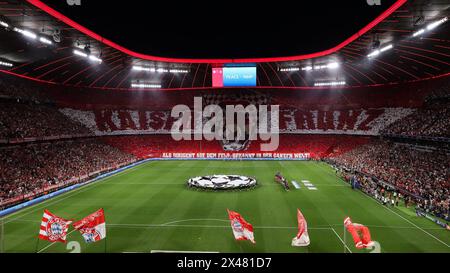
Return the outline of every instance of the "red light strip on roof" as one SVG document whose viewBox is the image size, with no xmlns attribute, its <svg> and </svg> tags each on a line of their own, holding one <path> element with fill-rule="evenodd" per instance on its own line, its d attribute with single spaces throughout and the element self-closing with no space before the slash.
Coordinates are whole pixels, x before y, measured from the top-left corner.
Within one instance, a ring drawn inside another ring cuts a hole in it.
<svg viewBox="0 0 450 273">
<path fill-rule="evenodd" d="M 239 89 L 242 89 L 242 87 L 223 87 L 219 88 L 211 87 L 193 87 L 171 88 L 143 89 L 122 88 L 100 87 L 76 86 L 76 85 L 56 83 L 57 82 L 43 80 L 19 74 L 11 71 L 5 70 L 0 69 L 0 73 L 4 73 L 13 76 L 32 81 L 45 84 L 49 84 L 57 86 L 71 87 L 93 89 L 99 90 L 122 91 L 143 91 L 147 90 L 166 91 L 174 91 L 207 90 Z M 360 88 L 365 88 L 383 86 L 390 86 L 404 84 L 427 81 L 430 80 L 443 78 L 450 77 L 450 71 L 448 73 L 432 76 L 425 78 L 412 80 L 404 82 L 392 82 L 384 84 L 376 84 L 361 86 L 363 85 L 355 86 L 340 86 L 335 88 L 333 87 L 322 87 L 300 86 L 295 87 L 285 86 L 259 86 L 248 88 L 249 89 L 260 89 L 283 90 L 330 90 L 337 89 L 348 90 Z"/>
<path fill-rule="evenodd" d="M 41 80 L 37 78 L 32 77 L 20 74 L 13 72 L 11 71 L 13 70 L 4 70 L 0 69 L 0 73 L 4 73 L 13 76 L 28 80 L 41 83 L 56 85 L 58 85 L 59 84 L 51 81 Z"/>
<path fill-rule="evenodd" d="M 324 51 L 308 54 L 285 57 L 261 58 L 233 59 L 192 59 L 159 57 L 138 53 L 123 47 L 97 34 L 53 9 L 39 0 L 26 0 L 31 4 L 57 19 L 85 34 L 96 40 L 105 44 L 130 56 L 144 60 L 175 63 L 216 63 L 220 64 L 227 63 L 250 63 L 273 62 L 293 61 L 302 60 L 326 56 L 338 51 L 363 35 L 389 16 L 403 5 L 408 0 L 398 0 L 390 7 L 374 20 L 366 26 L 356 33 L 338 45 L 330 49 Z"/>
</svg>

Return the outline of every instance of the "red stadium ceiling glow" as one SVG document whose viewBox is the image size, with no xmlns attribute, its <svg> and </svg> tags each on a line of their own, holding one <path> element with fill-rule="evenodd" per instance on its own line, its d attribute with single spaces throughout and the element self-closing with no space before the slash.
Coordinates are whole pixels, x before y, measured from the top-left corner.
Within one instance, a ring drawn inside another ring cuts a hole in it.
<svg viewBox="0 0 450 273">
<path fill-rule="evenodd" d="M 299 86 L 295 87 L 287 86 L 256 86 L 251 89 L 268 89 L 291 90 L 326 90 L 330 89 L 330 86 Z M 24 79 L 29 80 L 40 83 L 56 85 L 60 85 L 70 87 L 80 87 L 69 84 L 62 84 L 52 81 L 48 81 L 35 78 L 5 70 L 0 69 L 0 73 L 2 73 L 17 77 Z M 366 85 L 365 87 L 391 86 L 395 86 L 401 84 L 420 82 L 436 79 L 450 77 L 450 72 L 436 76 L 429 77 L 421 79 L 412 80 L 401 83 L 396 82 L 392 83 L 384 84 L 378 84 Z M 242 89 L 242 87 L 224 87 L 220 88 L 210 87 L 185 87 L 181 88 L 158 88 L 158 90 L 167 91 L 181 91 L 200 90 L 223 89 Z M 100 90 L 123 91 L 130 91 L 134 89 L 130 88 L 121 88 L 99 87 L 90 87 L 88 88 Z M 339 89 L 346 90 L 357 89 L 362 87 L 360 86 L 340 86 Z"/>
<path fill-rule="evenodd" d="M 329 55 L 338 51 L 354 41 L 369 31 L 389 16 L 407 2 L 407 0 L 398 0 L 389 8 L 385 11 L 373 21 L 356 33 L 338 45 L 330 49 L 314 53 L 293 56 L 270 58 L 233 59 L 193 59 L 171 58 L 158 57 L 139 53 L 128 49 L 117 44 L 97 34 L 53 9 L 39 0 L 26 0 L 31 4 L 47 13 L 57 19 L 85 34 L 96 40 L 105 44 L 130 56 L 144 60 L 177 63 L 214 63 L 218 64 L 229 63 L 253 63 L 272 62 L 295 61 L 315 58 Z"/>
</svg>

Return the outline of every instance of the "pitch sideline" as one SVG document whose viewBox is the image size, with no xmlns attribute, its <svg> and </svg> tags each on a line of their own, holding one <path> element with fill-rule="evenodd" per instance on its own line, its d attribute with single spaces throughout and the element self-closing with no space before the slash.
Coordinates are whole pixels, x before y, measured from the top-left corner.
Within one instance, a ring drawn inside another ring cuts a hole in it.
<svg viewBox="0 0 450 273">
<path fill-rule="evenodd" d="M 382 206 L 382 207 L 394 214 L 398 216 L 400 218 L 412 225 L 412 226 L 426 234 L 440 243 L 450 248 L 450 245 L 449 245 L 435 236 L 425 230 L 412 222 L 393 210 L 383 205 Z M 374 202 L 375 202 L 380 205 L 381 205 L 379 202 L 372 197 L 360 191 L 358 191 L 359 193 L 364 195 L 364 196 L 369 198 Z M 342 181 L 341 182 L 346 184 L 347 183 L 340 178 L 338 180 Z"/>
<path fill-rule="evenodd" d="M 130 171 L 134 171 L 138 168 L 144 166 L 155 161 L 150 161 L 139 165 L 129 168 L 125 170 L 96 181 L 89 183 L 71 191 L 62 194 L 50 199 L 44 201 L 40 203 L 23 209 L 24 210 L 19 210 L 8 215 L 7 215 L 0 219 L 4 220 L 9 218 L 15 215 L 28 211 L 27 213 L 8 221 L 3 223 L 6 224 L 14 221 L 32 213 L 39 209 L 43 205 L 49 205 L 56 204 L 71 197 L 75 195 L 86 191 L 93 188 L 92 186 L 97 186 L 103 184 L 99 182 L 104 182 L 111 178 L 115 178 L 124 174 L 126 174 Z M 27 210 L 33 209 L 30 211 Z"/>
</svg>

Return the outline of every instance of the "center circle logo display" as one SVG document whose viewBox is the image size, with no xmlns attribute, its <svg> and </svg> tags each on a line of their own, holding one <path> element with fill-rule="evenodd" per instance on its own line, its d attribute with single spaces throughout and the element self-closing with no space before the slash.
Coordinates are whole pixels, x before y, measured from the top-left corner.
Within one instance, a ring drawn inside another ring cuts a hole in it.
<svg viewBox="0 0 450 273">
<path fill-rule="evenodd" d="M 245 189 L 252 188 L 257 186 L 257 182 L 255 178 L 239 175 L 212 175 L 210 176 L 203 176 L 191 178 L 187 182 L 188 187 L 193 188 L 205 189 L 218 190 L 222 190 Z"/>
</svg>

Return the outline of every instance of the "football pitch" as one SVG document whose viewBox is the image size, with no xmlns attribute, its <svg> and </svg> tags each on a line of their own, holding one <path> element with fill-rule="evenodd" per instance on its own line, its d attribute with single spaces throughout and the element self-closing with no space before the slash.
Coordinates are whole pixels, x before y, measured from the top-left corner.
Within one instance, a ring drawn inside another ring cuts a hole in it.
<svg viewBox="0 0 450 273">
<path fill-rule="evenodd" d="M 386 207 L 361 192 L 352 190 L 349 185 L 337 177 L 333 169 L 324 163 L 316 162 L 288 161 L 151 161 L 52 199 L 3 218 L 4 228 L 3 246 L 5 252 L 46 253 L 68 253 L 80 246 L 81 253 L 126 252 L 210 252 L 257 253 L 261 252 L 302 253 L 327 253 L 358 252 L 367 253 L 378 250 L 356 250 L 349 234 L 344 234 L 343 221 L 346 216 L 350 216 L 354 222 L 363 224 L 369 227 L 373 240 L 379 243 L 381 253 L 399 252 L 428 253 L 441 252 L 450 253 L 450 232 L 425 219 L 417 217 L 411 209 Z M 85 244 L 79 232 L 70 227 L 67 239 L 68 245 L 37 240 L 41 220 L 44 208 L 63 218 L 78 220 L 99 209 L 104 207 L 107 226 L 107 240 L 92 244 Z M 186 183 L 189 178 L 212 174 L 241 175 L 255 177 L 258 182 L 257 188 L 241 191 L 217 192 L 188 189 Z M 255 244 L 245 241 L 234 241 L 226 209 L 238 211 L 254 228 Z M 291 241 L 297 232 L 296 208 L 301 210 L 307 221 L 311 243 L 308 247 L 291 247 Z M 295 180 L 302 186 L 297 190 L 290 182 L 291 190 L 287 192 L 280 184 L 274 183 L 274 174 L 279 171 L 290 181 Z M 302 185 L 305 179 L 317 189 L 311 189 Z"/>
</svg>

